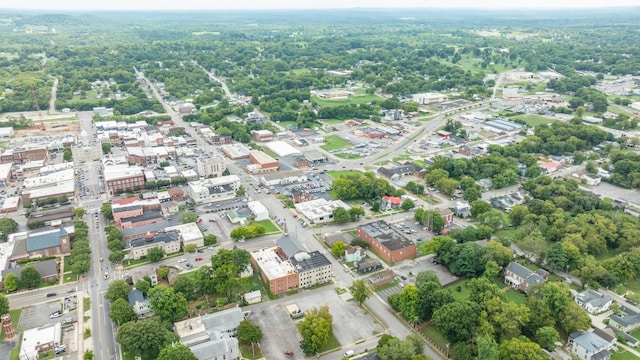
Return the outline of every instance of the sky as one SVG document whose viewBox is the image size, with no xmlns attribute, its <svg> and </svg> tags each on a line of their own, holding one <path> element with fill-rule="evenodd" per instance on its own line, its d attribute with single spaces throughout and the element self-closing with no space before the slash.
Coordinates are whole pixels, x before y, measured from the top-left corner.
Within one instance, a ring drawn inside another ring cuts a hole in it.
<svg viewBox="0 0 640 360">
<path fill-rule="evenodd" d="M 310 1 L 274 0 L 242 0 L 238 1 L 220 0 L 105 0 L 101 1 L 81 0 L 25 0 L 15 1 L 1 0 L 0 9 L 35 9 L 58 10 L 153 10 L 236 9 L 246 10 L 255 9 L 316 9 L 361 8 L 408 8 L 423 7 L 446 8 L 484 8 L 488 9 L 515 8 L 582 8 L 628 6 L 640 6 L 640 2 L 636 0 L 530 0 L 526 1 L 518 0 L 405 0 L 330 0 Z"/>
</svg>

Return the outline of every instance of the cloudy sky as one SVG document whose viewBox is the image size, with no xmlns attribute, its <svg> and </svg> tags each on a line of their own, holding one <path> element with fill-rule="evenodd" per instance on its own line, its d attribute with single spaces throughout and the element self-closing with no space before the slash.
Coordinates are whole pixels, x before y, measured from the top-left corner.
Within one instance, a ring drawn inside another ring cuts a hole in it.
<svg viewBox="0 0 640 360">
<path fill-rule="evenodd" d="M 531 0 L 525 1 L 487 0 L 343 0 L 298 1 L 286 0 L 243 0 L 239 1 L 217 0 L 105 0 L 101 1 L 81 0 L 25 0 L 15 1 L 1 0 L 0 8 L 9 9 L 45 9 L 68 10 L 127 10 L 142 9 L 153 10 L 174 9 L 178 10 L 201 9 L 300 9 L 355 8 L 359 7 L 374 8 L 406 8 L 410 7 L 467 8 L 488 8 L 492 9 L 503 8 L 560 8 L 573 7 L 577 8 L 594 7 L 629 6 L 640 6 L 640 2 L 636 0 Z"/>
</svg>

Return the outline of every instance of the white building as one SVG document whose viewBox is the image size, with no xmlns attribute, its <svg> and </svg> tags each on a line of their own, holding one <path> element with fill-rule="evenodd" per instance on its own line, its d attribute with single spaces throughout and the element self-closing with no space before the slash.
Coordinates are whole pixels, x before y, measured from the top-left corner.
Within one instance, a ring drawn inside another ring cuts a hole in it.
<svg viewBox="0 0 640 360">
<path fill-rule="evenodd" d="M 226 169 L 223 158 L 219 156 L 215 156 L 210 158 L 202 158 L 200 157 L 196 159 L 196 168 L 199 176 L 204 178 L 213 177 L 220 177 L 225 170 Z"/>
<path fill-rule="evenodd" d="M 329 201 L 322 198 L 317 199 L 305 202 L 297 203 L 294 207 L 312 224 L 325 223 L 334 221 L 332 212 L 339 207 L 349 210 L 350 206 L 340 200 L 335 200 Z"/>
<path fill-rule="evenodd" d="M 276 141 L 263 145 L 267 148 L 275 153 L 280 157 L 293 156 L 298 156 L 303 154 L 294 147 L 283 141 Z"/>
<path fill-rule="evenodd" d="M 165 228 L 166 231 L 177 231 L 180 235 L 181 240 L 183 245 L 193 244 L 199 247 L 204 247 L 204 237 L 200 229 L 196 223 L 187 223 L 183 224 Z"/>
<path fill-rule="evenodd" d="M 424 93 L 414 94 L 412 98 L 414 103 L 415 102 L 421 105 L 425 105 L 442 102 L 446 100 L 447 100 L 447 96 L 443 94 L 437 93 L 432 93 L 434 92 L 430 93 Z"/>
<path fill-rule="evenodd" d="M 252 201 L 247 203 L 247 205 L 249 209 L 254 216 L 254 220 L 256 221 L 260 221 L 269 219 L 269 212 L 267 208 L 259 201 Z"/>
<path fill-rule="evenodd" d="M 188 196 L 197 204 L 211 203 L 210 202 L 232 199 L 236 196 L 236 192 L 240 186 L 240 180 L 238 176 L 233 175 L 219 177 L 201 180 L 188 183 Z"/>
<path fill-rule="evenodd" d="M 22 335 L 22 343 L 21 341 L 19 356 L 20 360 L 30 360 L 39 358 L 39 353 L 53 350 L 61 344 L 61 323 L 59 322 L 52 325 L 47 325 L 40 328 L 35 328 L 24 331 Z"/>
</svg>

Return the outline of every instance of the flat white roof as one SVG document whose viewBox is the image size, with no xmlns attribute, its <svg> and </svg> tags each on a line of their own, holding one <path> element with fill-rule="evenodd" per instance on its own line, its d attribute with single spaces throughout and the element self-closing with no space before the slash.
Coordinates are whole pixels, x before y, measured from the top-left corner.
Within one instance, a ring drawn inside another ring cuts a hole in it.
<svg viewBox="0 0 640 360">
<path fill-rule="evenodd" d="M 352 208 L 341 200 L 335 200 L 329 201 L 323 198 L 313 200 L 299 203 L 295 204 L 295 208 L 299 211 L 306 217 L 309 219 L 314 219 L 318 217 L 326 216 L 332 213 L 335 209 L 339 207 L 343 207 L 346 211 Z"/>
<path fill-rule="evenodd" d="M 36 188 L 23 190 L 23 194 L 29 194 L 30 198 L 34 199 L 50 197 L 66 194 L 74 192 L 75 188 L 75 180 L 67 180 L 65 181 L 60 181 L 55 183 L 51 183 L 49 186 L 45 187 Z"/>
<path fill-rule="evenodd" d="M 105 166 L 104 171 L 104 180 L 107 181 L 129 178 L 136 176 L 142 176 L 143 172 L 141 168 L 137 166 L 131 166 L 124 164 L 119 165 Z"/>
<path fill-rule="evenodd" d="M 0 164 L 0 179 L 5 179 L 9 178 L 12 166 L 12 163 L 8 163 L 6 164 Z"/>
<path fill-rule="evenodd" d="M 180 233 L 185 243 L 192 242 L 203 238 L 203 235 L 200 229 L 196 223 L 187 223 L 165 228 L 166 231 L 172 231 L 174 230 Z"/>
<path fill-rule="evenodd" d="M 75 174 L 73 168 L 50 173 L 46 175 L 35 177 L 28 178 L 24 180 L 23 184 L 25 189 L 41 187 L 47 186 L 54 185 L 58 183 L 69 181 L 73 182 Z"/>
<path fill-rule="evenodd" d="M 267 164 L 277 162 L 276 160 L 267 154 L 265 152 L 256 150 L 252 150 L 250 153 L 253 158 L 261 164 Z"/>
<path fill-rule="evenodd" d="M 276 142 L 271 142 L 265 145 L 267 148 L 282 157 L 296 155 L 302 155 L 302 153 L 294 147 L 283 141 L 274 141 Z"/>
<path fill-rule="evenodd" d="M 61 322 L 54 323 L 55 324 L 39 328 L 35 328 L 24 331 L 22 335 L 21 349 L 20 354 L 25 354 L 26 358 L 33 359 L 37 357 L 28 356 L 34 353 L 37 355 L 36 346 L 51 342 L 56 346 L 60 345 L 61 341 Z"/>
<path fill-rule="evenodd" d="M 276 252 L 276 247 L 271 248 L 262 249 L 251 252 L 251 255 L 268 279 L 275 279 L 280 278 L 295 272 L 295 268 L 290 261 L 281 259 Z"/>
<path fill-rule="evenodd" d="M 247 205 L 249 209 L 253 214 L 268 213 L 268 209 L 259 201 L 251 201 L 247 203 Z"/>
<path fill-rule="evenodd" d="M 2 208 L 2 210 L 9 209 L 17 208 L 21 197 L 15 196 L 11 197 L 7 197 L 4 201 Z"/>
</svg>

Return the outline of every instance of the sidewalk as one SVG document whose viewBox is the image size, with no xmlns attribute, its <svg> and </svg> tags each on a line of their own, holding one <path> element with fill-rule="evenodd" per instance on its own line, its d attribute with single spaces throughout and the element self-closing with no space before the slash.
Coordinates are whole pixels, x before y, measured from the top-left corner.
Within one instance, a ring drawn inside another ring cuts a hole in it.
<svg viewBox="0 0 640 360">
<path fill-rule="evenodd" d="M 77 310 L 78 314 L 77 320 L 78 330 L 78 345 L 77 349 L 78 353 L 78 360 L 83 360 L 84 358 L 85 346 L 84 341 L 85 343 L 84 336 L 84 314 L 85 316 L 84 307 L 84 297 L 89 295 L 84 292 L 78 292 L 78 306 Z"/>
</svg>

